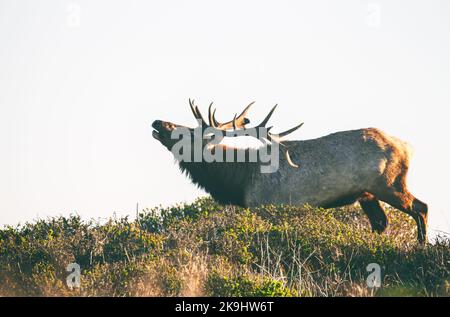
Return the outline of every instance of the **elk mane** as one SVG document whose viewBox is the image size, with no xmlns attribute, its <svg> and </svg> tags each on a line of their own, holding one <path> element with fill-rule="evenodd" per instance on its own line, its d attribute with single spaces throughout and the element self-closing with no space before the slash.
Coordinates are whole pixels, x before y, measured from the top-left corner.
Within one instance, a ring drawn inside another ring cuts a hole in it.
<svg viewBox="0 0 450 317">
<path fill-rule="evenodd" d="M 255 173 L 259 172 L 259 167 L 260 163 L 254 162 L 207 162 L 203 161 L 199 162 L 188 162 L 180 161 L 179 166 L 182 172 L 188 176 L 192 181 L 195 184 L 200 188 L 211 194 L 214 199 L 223 204 L 230 204 L 242 206 L 246 205 L 245 199 L 246 189 L 251 188 L 252 179 Z M 224 151 L 238 150 L 221 145 L 219 145 L 224 147 Z M 246 149 L 246 155 L 254 149 Z"/>
</svg>

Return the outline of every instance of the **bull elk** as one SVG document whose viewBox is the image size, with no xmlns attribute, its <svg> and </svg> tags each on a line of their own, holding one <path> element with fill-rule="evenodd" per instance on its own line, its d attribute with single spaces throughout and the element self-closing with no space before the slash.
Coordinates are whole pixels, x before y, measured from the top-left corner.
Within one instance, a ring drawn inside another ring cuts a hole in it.
<svg viewBox="0 0 450 317">
<path fill-rule="evenodd" d="M 375 128 L 368 128 L 334 133 L 317 139 L 298 141 L 286 141 L 284 137 L 301 127 L 299 125 L 282 133 L 274 134 L 270 133 L 271 127 L 266 126 L 276 106 L 269 113 L 263 121 L 252 130 L 245 127 L 250 123 L 247 114 L 251 105 L 247 106 L 239 116 L 235 115 L 233 120 L 223 123 L 218 122 L 210 104 L 207 124 L 194 101 L 189 100 L 191 109 L 200 126 L 194 129 L 168 122 L 157 120 L 153 122 L 153 137 L 162 143 L 171 152 L 181 137 L 172 137 L 177 130 L 184 129 L 193 137 L 197 128 L 206 133 L 201 135 L 201 147 L 204 153 L 232 153 L 234 158 L 240 151 L 247 158 L 256 153 L 257 160 L 233 161 L 226 160 L 206 161 L 178 160 L 180 169 L 189 176 L 194 183 L 212 195 L 214 199 L 221 203 L 248 207 L 266 204 L 290 204 L 301 205 L 308 204 L 319 207 L 330 208 L 348 205 L 358 202 L 369 219 L 373 232 L 383 233 L 389 223 L 380 200 L 411 216 L 417 223 L 418 241 L 423 244 L 426 240 L 428 206 L 413 196 L 407 189 L 406 181 L 411 153 L 410 147 L 406 143 Z M 243 148 L 227 146 L 220 142 L 224 136 L 237 136 L 229 132 L 251 131 L 257 131 L 253 136 L 263 142 L 260 148 Z M 260 167 L 265 164 L 259 157 L 263 150 L 279 154 L 278 169 L 272 173 L 262 173 Z M 215 143 L 207 133 L 208 129 L 223 136 L 215 138 Z"/>
</svg>

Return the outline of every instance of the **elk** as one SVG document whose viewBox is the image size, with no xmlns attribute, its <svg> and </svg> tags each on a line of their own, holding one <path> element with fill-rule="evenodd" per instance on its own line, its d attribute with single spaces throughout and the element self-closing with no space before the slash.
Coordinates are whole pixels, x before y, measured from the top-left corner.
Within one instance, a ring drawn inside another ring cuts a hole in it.
<svg viewBox="0 0 450 317">
<path fill-rule="evenodd" d="M 192 182 L 210 194 L 217 201 L 223 204 L 231 204 L 244 207 L 252 207 L 267 204 L 283 204 L 308 205 L 326 208 L 334 208 L 359 202 L 362 209 L 367 216 L 374 232 L 382 233 L 388 225 L 388 219 L 380 201 L 384 202 L 412 217 L 417 225 L 417 235 L 419 243 L 426 242 L 428 205 L 413 196 L 407 189 L 406 181 L 411 154 L 411 150 L 408 144 L 375 128 L 366 128 L 335 133 L 315 139 L 296 141 L 287 141 L 284 137 L 300 128 L 302 124 L 279 134 L 271 134 L 271 127 L 266 126 L 276 107 L 274 107 L 260 124 L 249 129 L 245 126 L 251 122 L 246 116 L 252 104 L 248 105 L 240 115 L 225 123 L 218 122 L 211 104 L 208 113 L 208 124 L 204 119 L 198 107 L 193 101 L 189 100 L 192 113 L 199 123 L 198 129 L 205 133 L 201 135 L 202 152 L 213 154 L 220 151 L 224 157 L 231 152 L 235 158 L 240 152 L 248 159 L 252 154 L 256 154 L 257 160 L 233 161 L 228 160 L 207 161 L 203 159 L 196 161 L 178 161 L 180 169 L 189 176 Z M 184 129 L 193 137 L 195 129 L 156 119 L 152 124 L 154 137 L 171 152 L 180 139 L 172 136 L 177 130 Z M 224 145 L 221 141 L 225 136 L 238 136 L 234 132 L 256 131 L 253 136 L 261 141 L 261 148 L 241 148 Z M 278 154 L 279 160 L 278 169 L 271 173 L 262 173 L 260 167 L 265 164 L 259 157 L 263 150 Z M 208 129 L 214 131 L 215 139 L 207 135 Z"/>
</svg>

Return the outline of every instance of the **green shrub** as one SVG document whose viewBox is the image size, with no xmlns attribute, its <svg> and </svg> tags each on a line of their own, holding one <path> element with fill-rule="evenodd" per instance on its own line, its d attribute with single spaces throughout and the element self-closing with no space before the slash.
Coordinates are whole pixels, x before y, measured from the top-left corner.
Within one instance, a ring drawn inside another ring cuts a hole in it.
<svg viewBox="0 0 450 317">
<path fill-rule="evenodd" d="M 43 296 L 55 295 L 70 296 L 168 296 L 191 295 L 240 296 L 450 296 L 450 241 L 445 239 L 424 247 L 417 245 L 414 221 L 400 212 L 387 208 L 390 226 L 384 235 L 372 233 L 368 221 L 360 209 L 353 206 L 326 210 L 307 206 L 271 205 L 248 209 L 219 205 L 209 198 L 201 198 L 191 204 L 182 204 L 167 208 L 155 208 L 142 211 L 134 222 L 126 218 L 111 219 L 105 223 L 81 220 L 78 216 L 58 217 L 14 227 L 8 226 L 0 230 L 0 295 Z M 367 265 L 371 263 L 378 263 L 382 270 L 382 288 L 375 290 L 366 287 Z M 82 270 L 81 289 L 70 289 L 66 286 L 67 264 L 77 262 Z"/>
<path fill-rule="evenodd" d="M 262 278 L 248 275 L 240 275 L 233 277 L 222 276 L 216 272 L 212 272 L 208 277 L 205 286 L 205 293 L 210 296 L 235 297 L 294 297 L 298 295 L 295 291 L 288 288 L 280 281 L 266 277 Z"/>
</svg>

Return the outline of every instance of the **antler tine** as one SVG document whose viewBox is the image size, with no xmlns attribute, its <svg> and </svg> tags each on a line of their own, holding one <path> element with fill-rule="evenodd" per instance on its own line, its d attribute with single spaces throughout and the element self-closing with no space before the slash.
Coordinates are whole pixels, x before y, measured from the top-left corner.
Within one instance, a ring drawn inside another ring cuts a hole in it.
<svg viewBox="0 0 450 317">
<path fill-rule="evenodd" d="M 250 108 L 255 102 L 252 102 L 248 105 L 247 105 L 239 116 L 236 113 L 236 118 L 230 121 L 223 123 L 218 122 L 215 117 L 216 109 L 209 115 L 210 121 L 210 123 L 214 122 L 214 127 L 215 127 L 222 130 L 227 130 L 233 128 L 236 130 L 237 128 L 242 129 L 240 128 L 245 129 L 245 125 L 249 123 L 250 121 L 249 119 L 245 117 L 247 114 Z"/>
<path fill-rule="evenodd" d="M 197 112 L 199 118 L 202 122 L 202 125 L 206 126 L 207 128 L 208 126 L 208 125 L 206 121 L 204 119 L 198 107 L 199 106 L 195 106 L 195 108 Z"/>
<path fill-rule="evenodd" d="M 256 102 L 254 101 L 252 102 L 248 105 L 246 106 L 242 112 L 238 117 L 237 120 L 242 120 L 240 121 L 244 122 L 245 117 L 247 114 L 252 105 Z"/>
<path fill-rule="evenodd" d="M 215 126 L 217 127 L 220 123 L 216 120 L 215 115 L 217 109 L 214 109 L 213 114 L 212 115 Z"/>
<path fill-rule="evenodd" d="M 265 126 L 271 117 L 277 106 L 277 103 L 271 110 L 264 120 L 257 126 L 257 128 L 261 127 L 265 127 Z"/>
<path fill-rule="evenodd" d="M 233 122 L 233 126 L 234 130 L 237 130 L 237 121 L 236 123 L 237 119 L 237 114 L 235 114 L 234 117 Z"/>
<path fill-rule="evenodd" d="M 189 97 L 189 103 L 191 110 L 194 115 L 195 118 L 198 119 L 198 115 L 194 106 L 194 100 L 191 100 Z"/>
<path fill-rule="evenodd" d="M 289 165 L 295 168 L 297 168 L 300 166 L 296 164 L 292 161 L 292 160 L 289 153 L 289 150 L 286 149 L 285 155 L 288 163 Z"/>
<path fill-rule="evenodd" d="M 190 106 L 195 118 L 198 120 L 201 120 L 202 126 L 204 126 L 208 127 L 208 125 L 204 119 L 198 107 L 194 105 L 194 100 L 189 99 Z"/>
<path fill-rule="evenodd" d="M 245 129 L 245 125 L 249 123 L 250 122 L 246 117 L 247 114 L 250 108 L 255 102 L 256 101 L 254 101 L 247 105 L 239 116 L 238 115 L 235 121 L 236 121 L 236 127 L 243 128 Z M 236 128 L 235 129 L 236 131 Z"/>
<path fill-rule="evenodd" d="M 283 146 L 286 146 L 281 142 L 283 141 L 282 138 L 291 133 L 295 131 L 301 127 L 304 123 L 302 123 L 297 126 L 281 133 L 279 134 L 274 134 L 267 132 L 267 139 L 272 142 L 276 142 Z M 269 131 L 271 127 L 266 131 Z"/>
<path fill-rule="evenodd" d="M 216 128 L 216 123 L 214 119 L 214 117 L 215 109 L 213 113 L 212 111 L 212 108 L 213 102 L 211 102 L 209 106 L 208 111 L 209 125 L 212 127 Z"/>
<path fill-rule="evenodd" d="M 301 127 L 302 127 L 304 123 L 302 123 L 290 129 L 278 134 L 277 136 L 280 138 L 281 138 L 295 131 Z"/>
<path fill-rule="evenodd" d="M 285 154 L 286 160 L 289 165 L 294 168 L 299 168 L 299 165 L 295 164 L 292 160 L 289 153 L 289 146 L 286 145 L 282 143 L 282 138 L 287 135 L 293 132 L 299 128 L 304 124 L 302 122 L 301 124 L 280 134 L 272 134 L 269 132 L 267 132 L 267 139 L 272 142 L 276 142 L 277 144 L 281 145 L 285 152 Z M 269 127 L 268 130 L 269 131 L 272 127 Z"/>
</svg>

